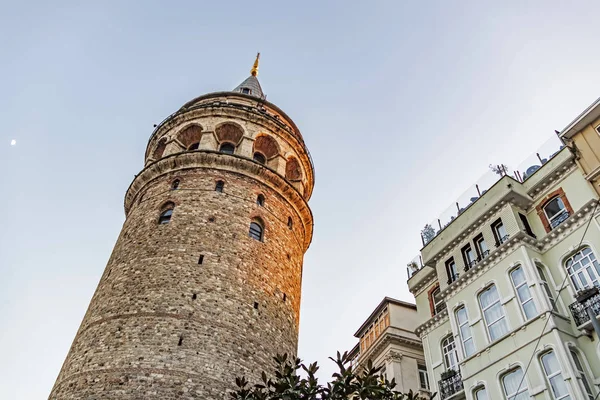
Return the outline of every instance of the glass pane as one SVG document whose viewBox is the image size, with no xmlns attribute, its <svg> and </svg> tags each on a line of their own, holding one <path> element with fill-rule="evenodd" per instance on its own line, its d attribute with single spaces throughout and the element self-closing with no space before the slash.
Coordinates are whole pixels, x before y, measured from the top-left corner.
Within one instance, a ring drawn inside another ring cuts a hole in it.
<svg viewBox="0 0 600 400">
<path fill-rule="evenodd" d="M 483 389 L 478 389 L 475 394 L 475 399 L 478 400 L 488 400 L 488 398 L 487 393 L 485 388 L 481 388 Z"/>
<path fill-rule="evenodd" d="M 492 323 L 499 319 L 503 317 L 504 315 L 502 307 L 498 301 L 497 303 L 492 306 L 488 308 L 484 311 L 484 315 L 487 323 Z"/>
<path fill-rule="evenodd" d="M 521 383 L 523 377 L 523 373 L 521 367 L 505 375 L 502 380 L 506 395 L 514 395 L 517 391 L 518 388 Z"/>
<path fill-rule="evenodd" d="M 463 340 L 465 340 L 471 337 L 471 330 L 469 325 L 467 324 L 465 324 L 460 327 L 461 338 L 462 336 Z"/>
<path fill-rule="evenodd" d="M 467 316 L 466 309 L 463 307 L 461 307 L 457 312 L 457 319 L 459 323 L 459 325 L 461 325 L 467 321 Z"/>
<path fill-rule="evenodd" d="M 526 318 L 529 319 L 534 318 L 537 314 L 537 309 L 533 300 L 531 300 L 526 303 L 523 306 Z"/>
<path fill-rule="evenodd" d="M 468 357 L 474 353 L 475 352 L 475 348 L 473 338 L 466 340 L 464 344 L 465 350 L 465 355 Z"/>
<path fill-rule="evenodd" d="M 560 371 L 560 367 L 558 363 L 558 361 L 554 353 L 552 352 L 548 352 L 550 353 L 547 353 L 541 357 L 542 361 L 542 363 L 546 372 L 547 377 L 548 376 Z"/>
<path fill-rule="evenodd" d="M 549 202 L 544 209 L 545 209 L 547 216 L 550 218 L 557 214 L 564 209 L 564 205 L 561 199 L 559 198 L 555 198 L 555 199 Z"/>
<path fill-rule="evenodd" d="M 518 287 L 517 292 L 519 298 L 521 302 L 524 302 L 531 298 L 531 293 L 530 295 L 529 287 L 525 284 Z"/>
<path fill-rule="evenodd" d="M 515 286 L 519 286 L 521 283 L 525 282 L 525 277 L 523 271 L 524 270 L 520 267 L 515 269 L 511 272 L 511 276 L 515 285 Z"/>
<path fill-rule="evenodd" d="M 582 255 L 587 255 L 591 253 L 591 249 L 589 247 L 586 247 L 580 251 L 584 254 Z"/>
<path fill-rule="evenodd" d="M 549 379 L 550 383 L 553 393 L 556 398 L 565 399 L 571 398 L 569 397 L 562 397 L 568 395 L 568 392 L 566 384 L 561 374 L 559 374 Z"/>
<path fill-rule="evenodd" d="M 506 334 L 508 331 L 506 320 L 504 318 L 500 320 L 489 326 L 490 336 L 493 341 L 494 340 Z"/>
</svg>

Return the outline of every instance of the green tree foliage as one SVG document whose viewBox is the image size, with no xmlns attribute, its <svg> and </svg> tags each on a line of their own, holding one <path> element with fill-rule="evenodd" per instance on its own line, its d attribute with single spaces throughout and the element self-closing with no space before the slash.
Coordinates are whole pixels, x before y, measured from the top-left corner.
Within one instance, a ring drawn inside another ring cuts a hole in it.
<svg viewBox="0 0 600 400">
<path fill-rule="evenodd" d="M 230 394 L 234 400 L 430 400 L 434 398 L 435 394 L 425 397 L 419 396 L 416 392 L 400 393 L 393 390 L 396 385 L 395 380 L 389 381 L 381 377 L 379 373 L 381 368 L 374 368 L 369 360 L 367 367 L 356 370 L 350 365 L 350 360 L 347 352 L 342 355 L 338 351 L 337 359 L 329 358 L 337 364 L 339 371 L 333 374 L 333 380 L 322 386 L 315 375 L 319 368 L 316 362 L 307 366 L 299 359 L 288 359 L 287 355 L 279 355 L 274 358 L 275 364 L 274 377 L 268 378 L 266 373 L 262 371 L 262 382 L 253 386 L 244 377 L 236 379 L 237 390 Z"/>
</svg>

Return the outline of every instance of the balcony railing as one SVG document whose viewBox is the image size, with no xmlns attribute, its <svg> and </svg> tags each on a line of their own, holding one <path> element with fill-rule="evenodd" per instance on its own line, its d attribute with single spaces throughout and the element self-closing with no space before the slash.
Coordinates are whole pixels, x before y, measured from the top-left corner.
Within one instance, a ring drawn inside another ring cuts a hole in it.
<svg viewBox="0 0 600 400">
<path fill-rule="evenodd" d="M 567 219 L 570 215 L 568 211 L 567 210 L 563 210 L 561 213 L 554 217 L 550 224 L 553 229 L 555 228 Z"/>
<path fill-rule="evenodd" d="M 448 398 L 464 390 L 464 388 L 460 373 L 461 372 L 457 372 L 454 375 L 439 381 L 438 384 L 441 400 Z"/>
<path fill-rule="evenodd" d="M 574 303 L 569 306 L 570 311 L 577 326 L 581 326 L 591 320 L 586 310 L 590 307 L 594 315 L 600 315 L 600 294 L 596 294 L 584 301 L 583 303 L 577 302 Z"/>
<path fill-rule="evenodd" d="M 436 315 L 446 310 L 447 308 L 446 303 L 439 303 L 434 306 L 434 315 Z"/>
<path fill-rule="evenodd" d="M 496 247 L 498 247 L 502 245 L 504 243 L 509 239 L 509 235 L 507 234 L 500 238 L 499 238 L 497 242 L 496 243 Z"/>
<path fill-rule="evenodd" d="M 447 284 L 451 284 L 459 278 L 459 273 L 456 273 L 452 275 L 448 278 Z"/>
</svg>

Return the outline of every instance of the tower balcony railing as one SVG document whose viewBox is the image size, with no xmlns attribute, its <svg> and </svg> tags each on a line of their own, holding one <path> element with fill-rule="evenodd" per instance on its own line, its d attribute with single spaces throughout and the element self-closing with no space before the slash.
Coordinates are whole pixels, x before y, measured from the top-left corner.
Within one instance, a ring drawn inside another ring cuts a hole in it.
<svg viewBox="0 0 600 400">
<path fill-rule="evenodd" d="M 441 400 L 447 399 L 459 393 L 464 391 L 464 387 L 460 372 L 456 372 L 445 378 L 438 381 L 438 386 Z"/>
</svg>

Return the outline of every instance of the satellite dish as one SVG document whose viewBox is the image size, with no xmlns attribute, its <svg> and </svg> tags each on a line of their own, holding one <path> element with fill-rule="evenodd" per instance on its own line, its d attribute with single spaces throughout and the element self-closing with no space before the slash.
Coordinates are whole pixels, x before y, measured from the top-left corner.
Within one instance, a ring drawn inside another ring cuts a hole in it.
<svg viewBox="0 0 600 400">
<path fill-rule="evenodd" d="M 533 165 L 528 168 L 525 173 L 525 176 L 529 176 L 531 175 L 539 169 L 541 167 L 538 165 Z"/>
</svg>

